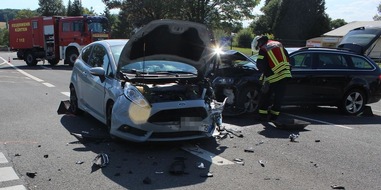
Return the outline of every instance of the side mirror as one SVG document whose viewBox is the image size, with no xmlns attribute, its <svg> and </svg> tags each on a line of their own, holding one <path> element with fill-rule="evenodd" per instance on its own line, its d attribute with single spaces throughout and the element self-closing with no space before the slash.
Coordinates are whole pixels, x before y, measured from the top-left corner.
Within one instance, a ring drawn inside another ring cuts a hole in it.
<svg viewBox="0 0 381 190">
<path fill-rule="evenodd" d="M 97 76 L 101 79 L 102 83 L 105 79 L 105 70 L 101 67 L 95 67 L 90 69 L 90 73 L 95 76 Z"/>
</svg>

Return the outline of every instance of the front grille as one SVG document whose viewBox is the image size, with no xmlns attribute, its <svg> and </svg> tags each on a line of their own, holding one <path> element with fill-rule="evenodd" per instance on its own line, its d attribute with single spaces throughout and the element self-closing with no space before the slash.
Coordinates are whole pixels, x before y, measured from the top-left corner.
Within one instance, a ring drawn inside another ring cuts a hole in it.
<svg viewBox="0 0 381 190">
<path fill-rule="evenodd" d="M 194 108 L 176 109 L 169 110 L 166 110 L 160 111 L 157 113 L 151 116 L 148 120 L 148 122 L 152 123 L 159 122 L 178 122 L 180 121 L 182 117 L 186 117 L 201 118 L 201 120 L 205 119 L 207 117 L 207 113 L 205 109 L 202 107 L 198 107 Z"/>
</svg>

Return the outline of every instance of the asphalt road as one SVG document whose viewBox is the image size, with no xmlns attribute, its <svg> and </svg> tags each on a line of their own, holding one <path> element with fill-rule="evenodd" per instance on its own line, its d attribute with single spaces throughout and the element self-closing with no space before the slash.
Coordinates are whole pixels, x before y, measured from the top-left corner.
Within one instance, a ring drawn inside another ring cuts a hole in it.
<svg viewBox="0 0 381 190">
<path fill-rule="evenodd" d="M 232 136 L 222 139 L 213 138 L 195 141 L 171 143 L 149 143 L 139 144 L 128 142 L 116 142 L 108 140 L 104 125 L 88 115 L 78 117 L 68 114 L 56 114 L 61 101 L 68 99 L 71 68 L 61 62 L 55 67 L 40 63 L 34 67 L 28 67 L 23 61 L 13 60 L 16 53 L 0 52 L 0 190 L 4 188 L 49 190 L 54 189 L 207 189 L 262 189 L 271 190 L 288 189 L 299 190 L 314 189 L 318 190 L 339 188 L 352 189 L 381 189 L 380 177 L 381 139 L 381 102 L 371 105 L 374 116 L 343 116 L 334 108 L 303 109 L 296 107 L 284 109 L 288 117 L 311 122 L 304 130 L 283 130 L 274 128 L 271 124 L 262 124 L 257 122 L 249 115 L 236 118 L 224 118 L 224 125 L 229 129 L 241 131 L 243 137 Z M 93 160 L 100 152 L 109 155 L 110 161 L 106 167 L 101 168 L 93 166 Z M 171 164 L 180 159 L 184 162 L 185 168 L 184 173 L 176 175 L 170 173 Z M 69 133 L 81 133 L 96 137 L 85 142 L 80 141 Z M 298 134 L 297 142 L 291 142 L 289 138 L 290 134 Z M 36 176 L 27 175 L 28 171 Z M 253 150 L 246 153 L 245 149 Z M 202 163 L 205 168 L 199 168 Z"/>
</svg>

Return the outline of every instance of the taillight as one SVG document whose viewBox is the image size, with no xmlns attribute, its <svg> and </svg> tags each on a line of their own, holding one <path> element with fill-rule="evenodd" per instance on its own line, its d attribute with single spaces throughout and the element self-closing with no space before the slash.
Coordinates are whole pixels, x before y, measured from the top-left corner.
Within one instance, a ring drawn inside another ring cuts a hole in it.
<svg viewBox="0 0 381 190">
<path fill-rule="evenodd" d="M 379 78 L 380 81 L 381 79 L 381 75 L 380 74 L 378 78 Z"/>
</svg>

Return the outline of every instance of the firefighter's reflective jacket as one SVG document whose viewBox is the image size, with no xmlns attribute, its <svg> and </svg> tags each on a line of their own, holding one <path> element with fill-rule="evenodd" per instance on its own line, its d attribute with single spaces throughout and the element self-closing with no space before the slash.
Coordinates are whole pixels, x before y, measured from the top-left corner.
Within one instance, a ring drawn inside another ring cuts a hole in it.
<svg viewBox="0 0 381 190">
<path fill-rule="evenodd" d="M 276 41 L 269 40 L 267 43 L 260 47 L 259 54 L 257 60 L 257 66 L 260 71 L 264 74 L 265 78 L 265 80 L 269 82 L 269 83 L 273 83 L 283 79 L 286 78 L 290 78 L 291 76 L 288 51 L 286 51 L 281 43 Z"/>
</svg>

